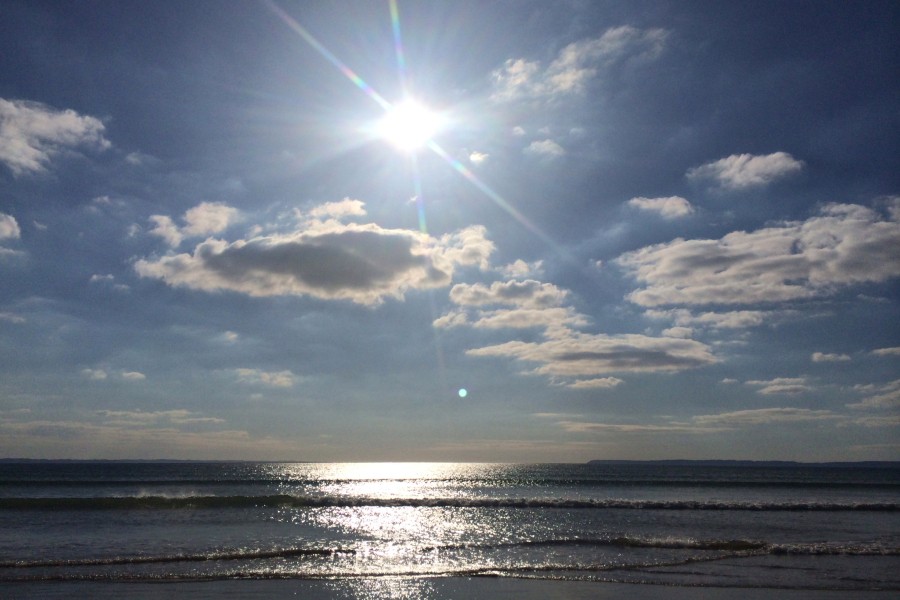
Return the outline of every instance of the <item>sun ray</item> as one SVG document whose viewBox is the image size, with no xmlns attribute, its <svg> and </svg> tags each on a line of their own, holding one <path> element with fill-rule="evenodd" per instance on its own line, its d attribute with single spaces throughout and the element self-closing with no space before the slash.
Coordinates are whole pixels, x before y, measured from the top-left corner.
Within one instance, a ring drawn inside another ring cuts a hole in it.
<svg viewBox="0 0 900 600">
<path fill-rule="evenodd" d="M 395 51 L 397 62 L 398 74 L 400 78 L 402 92 L 405 96 L 407 94 L 406 65 L 401 33 L 398 5 L 396 0 L 390 0 L 389 4 L 394 42 Z"/>
<path fill-rule="evenodd" d="M 322 56 L 332 64 L 346 77 L 384 109 L 389 111 L 393 106 L 379 94 L 350 68 L 332 53 L 301 25 L 272 0 L 263 0 L 267 7 L 280 17 L 282 21 L 297 33 Z"/>
</svg>

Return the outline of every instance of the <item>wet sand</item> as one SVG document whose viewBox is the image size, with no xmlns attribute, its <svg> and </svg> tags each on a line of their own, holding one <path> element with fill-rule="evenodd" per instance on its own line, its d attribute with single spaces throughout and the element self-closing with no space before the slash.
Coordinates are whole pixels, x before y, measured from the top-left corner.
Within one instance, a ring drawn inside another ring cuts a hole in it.
<svg viewBox="0 0 900 600">
<path fill-rule="evenodd" d="M 184 582 L 135 583 L 121 582 L 61 582 L 0 584 L 0 597 L 13 599 L 26 598 L 66 598 L 195 599 L 241 598 L 262 599 L 300 598 L 307 600 L 395 599 L 400 600 L 456 599 L 479 600 L 609 600 L 627 598 L 638 600 L 724 600 L 738 597 L 748 600 L 769 600 L 773 599 L 800 600 L 854 598 L 875 600 L 895 597 L 896 591 L 874 591 L 858 592 L 811 590 L 788 590 L 765 588 L 682 587 L 654 585 L 480 577 L 449 577 L 445 578 L 395 578 L 324 580 L 228 580 Z"/>
</svg>

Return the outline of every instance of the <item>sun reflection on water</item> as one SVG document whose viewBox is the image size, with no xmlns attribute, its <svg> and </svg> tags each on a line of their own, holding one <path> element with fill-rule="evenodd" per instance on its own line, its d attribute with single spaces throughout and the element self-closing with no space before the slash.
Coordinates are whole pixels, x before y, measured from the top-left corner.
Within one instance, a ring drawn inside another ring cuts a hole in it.
<svg viewBox="0 0 900 600">
<path fill-rule="evenodd" d="M 488 473 L 496 477 L 511 474 L 509 466 L 444 463 L 347 463 L 279 465 L 272 473 L 284 486 L 326 497 L 353 499 L 397 499 L 401 503 L 395 506 L 345 505 L 284 508 L 279 518 L 284 522 L 293 522 L 300 536 L 315 536 L 317 543 L 342 547 L 351 544 L 354 552 L 334 556 L 330 566 L 322 565 L 329 572 L 345 571 L 367 576 L 387 577 L 415 575 L 422 576 L 470 572 L 474 568 L 490 568 L 494 563 L 478 547 L 485 542 L 500 545 L 521 537 L 522 531 L 513 522 L 508 510 L 500 508 L 487 511 L 462 505 L 450 506 L 403 506 L 403 499 L 430 499 L 453 498 L 461 500 L 483 497 L 490 493 L 485 488 Z M 407 597 L 400 592 L 384 597 Z"/>
</svg>

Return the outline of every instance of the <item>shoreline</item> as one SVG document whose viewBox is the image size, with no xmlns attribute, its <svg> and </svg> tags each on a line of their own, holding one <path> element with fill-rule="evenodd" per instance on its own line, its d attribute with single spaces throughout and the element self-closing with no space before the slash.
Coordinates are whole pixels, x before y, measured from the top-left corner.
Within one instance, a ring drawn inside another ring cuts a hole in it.
<svg viewBox="0 0 900 600">
<path fill-rule="evenodd" d="M 839 599 L 849 597 L 876 600 L 894 596 L 898 590 L 846 590 L 790 589 L 766 587 L 713 587 L 518 578 L 506 577 L 393 577 L 362 578 L 343 579 L 238 579 L 201 581 L 117 582 L 83 581 L 0 583 L 0 593 L 11 598 L 121 598 L 154 600 L 162 594 L 167 598 L 204 600 L 218 598 L 303 598 L 307 600 L 350 600 L 358 598 L 447 599 L 464 597 L 473 600 L 492 600 L 498 598 L 525 600 L 611 600 L 626 597 L 641 600 L 723 600 L 733 598 L 737 592 L 745 600 L 768 600 L 774 597 L 789 600 Z"/>
</svg>

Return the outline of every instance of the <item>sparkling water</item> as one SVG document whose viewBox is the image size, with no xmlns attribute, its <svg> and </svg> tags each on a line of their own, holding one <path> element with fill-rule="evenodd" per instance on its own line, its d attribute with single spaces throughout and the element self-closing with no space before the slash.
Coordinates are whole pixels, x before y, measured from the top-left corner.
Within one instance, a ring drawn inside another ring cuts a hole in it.
<svg viewBox="0 0 900 600">
<path fill-rule="evenodd" d="M 894 468 L 702 465 L 657 463 L 534 465 L 399 463 L 346 464 L 260 463 L 33 462 L 0 464 L 0 583 L 7 587 L 38 581 L 187 581 L 236 578 L 301 579 L 480 576 L 603 581 L 653 584 L 823 590 L 900 590 L 900 470 Z"/>
</svg>

